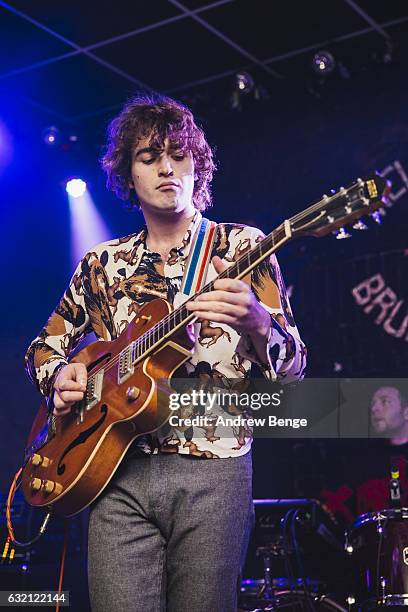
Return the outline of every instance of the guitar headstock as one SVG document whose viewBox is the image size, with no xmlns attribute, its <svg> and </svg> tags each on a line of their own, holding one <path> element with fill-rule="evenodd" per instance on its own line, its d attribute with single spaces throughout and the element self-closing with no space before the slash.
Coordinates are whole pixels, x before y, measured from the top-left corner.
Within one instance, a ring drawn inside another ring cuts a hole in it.
<svg viewBox="0 0 408 612">
<path fill-rule="evenodd" d="M 337 192 L 330 196 L 324 195 L 322 199 L 289 220 L 291 228 L 292 235 L 309 235 L 320 237 L 330 233 L 337 229 L 339 232 L 338 237 L 349 237 L 344 228 L 344 224 L 355 223 L 355 229 L 365 229 L 365 225 L 360 219 L 365 216 L 373 214 L 375 219 L 383 205 L 387 203 L 391 187 L 390 182 L 378 175 L 374 175 L 358 180 L 346 188 L 342 187 Z"/>
</svg>

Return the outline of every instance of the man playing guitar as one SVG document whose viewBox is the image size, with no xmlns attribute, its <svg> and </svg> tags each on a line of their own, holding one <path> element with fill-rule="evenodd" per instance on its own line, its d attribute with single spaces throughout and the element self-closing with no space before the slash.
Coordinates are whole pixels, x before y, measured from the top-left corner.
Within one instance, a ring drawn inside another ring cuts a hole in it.
<svg viewBox="0 0 408 612">
<path fill-rule="evenodd" d="M 100 496 L 91 505 L 89 531 L 89 581 L 92 609 L 98 612 L 112 610 L 195 612 L 235 612 L 240 569 L 244 560 L 252 516 L 251 432 L 231 429 L 229 435 L 217 435 L 216 428 L 175 428 L 166 424 L 157 431 L 136 439 Z M 83 363 L 68 363 L 69 355 L 86 333 L 94 332 L 99 340 L 116 340 L 145 303 L 160 296 L 173 304 L 181 285 L 189 251 L 204 211 L 211 203 L 210 185 L 215 167 L 211 149 L 189 110 L 170 98 L 133 98 L 110 124 L 107 149 L 102 161 L 110 189 L 142 210 L 146 226 L 142 231 L 95 246 L 80 262 L 65 293 L 43 330 L 29 347 L 26 358 L 28 373 L 46 399 L 56 419 L 71 412 L 72 406 L 83 399 L 87 381 L 87 369 Z M 267 378 L 289 381 L 303 377 L 306 351 L 299 337 L 275 254 L 241 280 L 222 278 L 215 281 L 214 289 L 195 298 L 185 306 L 196 316 L 189 333 L 195 335 L 192 357 L 185 365 L 188 376 L 228 379 L 247 378 L 252 363 L 257 363 Z M 264 237 L 258 229 L 235 224 L 217 224 L 207 279 L 211 280 Z"/>
</svg>

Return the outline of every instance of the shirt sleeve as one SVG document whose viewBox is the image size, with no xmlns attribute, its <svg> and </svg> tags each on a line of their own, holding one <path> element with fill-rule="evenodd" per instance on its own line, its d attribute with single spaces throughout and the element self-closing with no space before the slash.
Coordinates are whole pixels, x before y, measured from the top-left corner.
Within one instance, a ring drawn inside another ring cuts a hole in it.
<svg viewBox="0 0 408 612">
<path fill-rule="evenodd" d="M 258 301 L 269 312 L 271 319 L 271 325 L 268 337 L 265 337 L 265 349 L 262 357 L 255 349 L 250 337 L 246 334 L 241 336 L 236 351 L 243 357 L 259 365 L 266 378 L 272 381 L 278 381 L 282 383 L 292 382 L 303 378 L 305 373 L 307 350 L 300 337 L 292 312 L 287 292 L 276 256 L 274 254 L 257 266 L 251 273 L 251 287 Z M 264 238 L 264 234 L 255 228 L 253 237 L 254 243 L 258 242 Z"/>
<path fill-rule="evenodd" d="M 25 362 L 26 370 L 30 378 L 44 396 L 48 398 L 52 391 L 55 379 L 60 369 L 68 363 L 68 356 L 84 336 L 92 330 L 85 302 L 84 284 L 82 277 L 82 260 L 78 265 L 65 292 L 56 308 L 39 334 L 31 343 L 25 356 Z"/>
</svg>

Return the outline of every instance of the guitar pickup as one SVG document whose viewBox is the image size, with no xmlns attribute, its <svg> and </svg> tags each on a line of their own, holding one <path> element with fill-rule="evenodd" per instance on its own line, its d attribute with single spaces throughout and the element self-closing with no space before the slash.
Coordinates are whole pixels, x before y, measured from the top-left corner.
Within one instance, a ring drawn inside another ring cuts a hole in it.
<svg viewBox="0 0 408 612">
<path fill-rule="evenodd" d="M 94 405 L 100 401 L 102 392 L 103 381 L 104 373 L 104 369 L 102 369 L 97 372 L 89 377 L 87 384 L 87 387 L 85 395 L 85 404 L 86 410 L 91 409 Z"/>
<path fill-rule="evenodd" d="M 122 383 L 132 375 L 134 371 L 132 345 L 129 345 L 127 348 L 120 352 L 119 356 L 118 379 L 118 384 Z"/>
</svg>

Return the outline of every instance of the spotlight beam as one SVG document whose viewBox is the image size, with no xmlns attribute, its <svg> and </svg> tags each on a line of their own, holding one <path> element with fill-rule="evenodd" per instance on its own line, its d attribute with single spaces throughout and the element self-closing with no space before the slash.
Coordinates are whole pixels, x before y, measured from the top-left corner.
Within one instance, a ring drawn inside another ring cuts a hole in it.
<svg viewBox="0 0 408 612">
<path fill-rule="evenodd" d="M 68 197 L 70 213 L 71 239 L 71 253 L 74 266 L 77 264 L 85 254 L 91 248 L 96 244 L 107 240 L 111 238 L 111 234 L 104 222 L 89 193 L 86 189 L 81 196 L 73 197 L 68 192 Z"/>
</svg>

